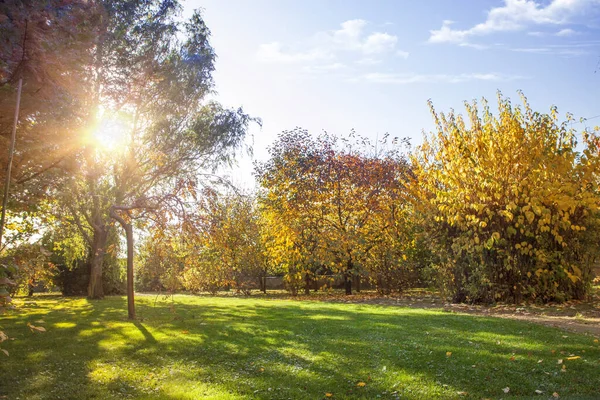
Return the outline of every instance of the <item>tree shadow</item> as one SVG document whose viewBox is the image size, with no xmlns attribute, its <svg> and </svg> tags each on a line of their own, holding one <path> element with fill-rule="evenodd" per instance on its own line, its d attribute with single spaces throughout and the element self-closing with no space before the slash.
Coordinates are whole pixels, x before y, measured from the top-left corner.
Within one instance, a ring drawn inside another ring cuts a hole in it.
<svg viewBox="0 0 600 400">
<path fill-rule="evenodd" d="M 174 309 L 164 302 L 154 306 L 152 296 L 140 296 L 138 300 L 138 313 L 144 321 L 126 321 L 126 299 L 117 297 L 91 302 L 84 299 L 59 299 L 28 310 L 22 315 L 12 315 L 6 324 L 17 336 L 11 347 L 11 357 L 0 365 L 0 395 L 35 399 L 64 398 L 150 398 L 161 399 L 217 397 L 226 398 L 320 398 L 330 391 L 338 398 L 455 398 L 463 391 L 473 398 L 506 396 L 500 389 L 510 387 L 513 396 L 534 396 L 536 390 L 561 393 L 561 397 L 585 393 L 599 395 L 600 378 L 589 371 L 600 368 L 600 351 L 584 338 L 575 335 L 565 341 L 564 332 L 521 322 L 429 311 L 372 306 L 242 299 L 178 298 Z M 33 335 L 25 325 L 35 318 L 43 318 L 48 332 Z M 568 373 L 562 373 L 556 359 L 566 359 L 570 354 L 582 355 L 580 362 L 568 363 Z"/>
</svg>

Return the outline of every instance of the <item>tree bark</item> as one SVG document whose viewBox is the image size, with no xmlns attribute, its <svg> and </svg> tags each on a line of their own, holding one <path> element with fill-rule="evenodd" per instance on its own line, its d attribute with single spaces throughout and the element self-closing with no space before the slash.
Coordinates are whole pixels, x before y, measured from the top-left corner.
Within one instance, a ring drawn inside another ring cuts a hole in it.
<svg viewBox="0 0 600 400">
<path fill-rule="evenodd" d="M 134 252 L 134 242 L 132 225 L 130 223 L 123 227 L 126 233 L 127 245 L 127 290 L 128 312 L 128 318 L 132 320 L 135 319 L 134 288 L 133 262 Z"/>
<path fill-rule="evenodd" d="M 133 269 L 134 265 L 134 241 L 132 224 L 117 214 L 114 209 L 111 209 L 110 215 L 114 219 L 119 222 L 119 223 L 125 231 L 127 244 L 127 292 L 128 314 L 128 318 L 133 321 L 136 317 L 135 312 L 134 287 L 134 273 Z"/>
<path fill-rule="evenodd" d="M 353 265 L 351 260 L 348 260 L 347 265 L 347 269 L 344 275 L 345 282 L 345 294 L 347 295 L 351 295 L 352 293 L 352 273 Z"/>
<path fill-rule="evenodd" d="M 18 82 L 17 100 L 16 104 L 13 127 L 11 135 L 11 139 L 9 149 L 9 156 L 6 170 L 5 183 L 2 204 L 2 210 L 0 218 L 0 250 L 2 250 L 2 240 L 4 229 L 6 214 L 6 210 L 8 202 L 10 185 L 11 177 L 11 173 L 14 154 L 16 138 L 16 132 L 19 116 L 19 111 L 21 98 L 22 84 L 22 78 L 20 78 Z"/>
<path fill-rule="evenodd" d="M 310 295 L 310 287 L 311 279 L 309 274 L 307 272 L 305 275 L 305 286 L 304 291 L 305 295 Z"/>
<path fill-rule="evenodd" d="M 88 288 L 88 298 L 93 299 L 100 299 L 104 297 L 102 281 L 103 263 L 106 250 L 106 245 L 108 237 L 108 227 L 102 225 L 100 226 L 94 227 L 94 234 L 92 242 L 90 270 L 90 276 Z"/>
<path fill-rule="evenodd" d="M 358 293 L 360 293 L 361 287 L 361 279 L 360 275 L 356 275 L 354 278 L 355 282 L 355 291 Z"/>
</svg>

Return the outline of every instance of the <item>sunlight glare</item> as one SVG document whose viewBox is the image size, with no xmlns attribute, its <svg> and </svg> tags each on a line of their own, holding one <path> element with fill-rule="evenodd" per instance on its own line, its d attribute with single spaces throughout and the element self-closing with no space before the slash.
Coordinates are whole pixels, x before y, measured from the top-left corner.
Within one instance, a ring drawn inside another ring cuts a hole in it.
<svg viewBox="0 0 600 400">
<path fill-rule="evenodd" d="M 116 151 L 124 149 L 129 129 L 128 124 L 121 118 L 104 115 L 99 118 L 96 128 L 93 131 L 91 136 L 93 143 L 103 150 L 112 151 Z"/>
</svg>

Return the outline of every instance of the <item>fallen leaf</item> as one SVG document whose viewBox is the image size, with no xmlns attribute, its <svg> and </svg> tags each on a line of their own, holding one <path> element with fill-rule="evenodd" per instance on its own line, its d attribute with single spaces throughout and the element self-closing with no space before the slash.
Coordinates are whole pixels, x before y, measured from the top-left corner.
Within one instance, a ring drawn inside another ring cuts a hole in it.
<svg viewBox="0 0 600 400">
<path fill-rule="evenodd" d="M 555 391 L 552 395 L 552 397 L 557 398 L 559 398 L 559 394 L 556 392 Z"/>
<path fill-rule="evenodd" d="M 515 361 L 515 356 L 513 356 L 515 355 L 511 356 L 509 360 L 511 361 Z"/>
<path fill-rule="evenodd" d="M 333 394 L 328 392 L 326 394 L 325 392 L 325 397 L 329 398 L 333 397 Z"/>
<path fill-rule="evenodd" d="M 457 394 L 461 396 L 465 396 L 468 395 L 468 392 L 464 391 L 458 391 Z"/>
<path fill-rule="evenodd" d="M 594 339 L 594 343 L 599 343 L 599 340 L 598 339 Z"/>
<path fill-rule="evenodd" d="M 535 393 L 539 395 L 543 394 L 543 391 L 539 390 L 535 390 Z"/>
<path fill-rule="evenodd" d="M 561 371 L 562 372 L 566 372 L 566 365 L 563 365 Z"/>
<path fill-rule="evenodd" d="M 31 332 L 35 331 L 42 332 L 46 332 L 46 329 L 43 327 L 39 326 L 35 326 L 29 323 L 27 323 L 27 326 L 33 331 Z"/>
<path fill-rule="evenodd" d="M 542 363 L 543 361 L 541 358 L 539 361 L 538 359 L 538 363 Z"/>
<path fill-rule="evenodd" d="M 504 393 L 509 393 L 510 391 L 510 389 L 511 388 L 507 387 L 502 389 Z"/>
<path fill-rule="evenodd" d="M 40 319 L 41 320 L 34 321 L 34 322 L 42 324 L 46 322 L 45 321 Z"/>
<path fill-rule="evenodd" d="M 259 370 L 260 372 L 264 372 L 265 370 L 262 366 Z"/>
<path fill-rule="evenodd" d="M 452 352 L 448 351 L 447 353 L 446 351 L 446 356 L 449 357 L 452 355 Z"/>
<path fill-rule="evenodd" d="M 562 364 L 563 362 L 563 360 L 562 359 L 558 359 L 557 362 L 557 364 Z"/>
<path fill-rule="evenodd" d="M 358 382 L 357 385 L 357 387 L 365 387 L 366 385 L 366 383 L 361 381 L 362 382 Z"/>
<path fill-rule="evenodd" d="M 567 360 L 576 360 L 582 358 L 579 356 L 570 356 L 572 357 L 567 357 Z"/>
<path fill-rule="evenodd" d="M 0 349 L 0 351 L 1 351 L 7 356 L 9 356 L 9 352 L 8 351 L 4 349 Z"/>
</svg>

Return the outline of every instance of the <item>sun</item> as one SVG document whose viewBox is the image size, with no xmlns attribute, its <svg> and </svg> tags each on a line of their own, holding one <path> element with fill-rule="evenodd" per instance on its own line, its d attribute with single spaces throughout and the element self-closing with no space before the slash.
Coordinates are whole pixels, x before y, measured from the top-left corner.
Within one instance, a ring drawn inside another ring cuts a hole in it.
<svg viewBox="0 0 600 400">
<path fill-rule="evenodd" d="M 125 148 L 128 136 L 130 131 L 130 127 L 126 119 L 118 115 L 112 115 L 105 112 L 101 112 L 95 127 L 92 131 L 90 136 L 90 140 L 97 148 L 110 152 L 116 152 Z"/>
</svg>

